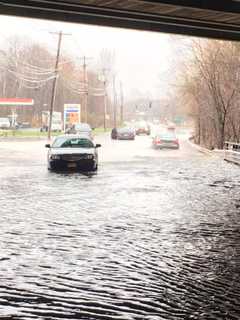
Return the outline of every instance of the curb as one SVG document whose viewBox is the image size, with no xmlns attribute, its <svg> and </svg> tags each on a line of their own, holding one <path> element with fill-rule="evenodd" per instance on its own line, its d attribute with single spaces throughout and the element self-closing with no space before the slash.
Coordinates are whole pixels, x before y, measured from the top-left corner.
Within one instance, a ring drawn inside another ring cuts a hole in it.
<svg viewBox="0 0 240 320">
<path fill-rule="evenodd" d="M 210 150 L 204 147 L 198 145 L 190 141 L 192 140 L 188 139 L 188 143 L 194 148 L 198 150 L 200 152 L 206 154 L 210 156 L 216 156 L 223 160 L 225 160 L 225 150 L 216 149 Z"/>
<path fill-rule="evenodd" d="M 209 155 L 213 156 L 214 155 L 214 151 L 208 149 L 196 144 L 190 141 L 192 140 L 189 139 L 187 140 L 190 145 L 194 148 L 198 150 L 199 152 L 204 153 L 208 155 Z"/>
</svg>

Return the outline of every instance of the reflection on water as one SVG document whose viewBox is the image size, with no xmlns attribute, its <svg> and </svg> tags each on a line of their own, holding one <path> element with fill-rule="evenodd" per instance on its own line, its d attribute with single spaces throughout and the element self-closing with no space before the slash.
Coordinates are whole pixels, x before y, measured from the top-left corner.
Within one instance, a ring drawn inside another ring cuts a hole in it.
<svg viewBox="0 0 240 320">
<path fill-rule="evenodd" d="M 12 316 L 18 319 L 172 319 L 240 319 L 240 284 L 239 280 L 240 266 L 240 225 L 238 168 L 220 162 L 216 165 L 212 159 L 186 161 L 179 159 L 149 159 L 143 161 L 123 163 L 109 163 L 104 165 L 97 174 L 92 175 L 77 173 L 63 174 L 47 172 L 43 166 L 36 166 L 29 169 L 12 167 L 10 171 L 2 174 L 0 190 L 0 250 L 0 315 L 6 318 Z"/>
</svg>

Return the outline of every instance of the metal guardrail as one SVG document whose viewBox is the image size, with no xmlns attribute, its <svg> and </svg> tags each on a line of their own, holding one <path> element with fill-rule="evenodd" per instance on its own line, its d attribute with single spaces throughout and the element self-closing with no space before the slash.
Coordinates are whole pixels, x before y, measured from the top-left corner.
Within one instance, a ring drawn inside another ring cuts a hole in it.
<svg viewBox="0 0 240 320">
<path fill-rule="evenodd" d="M 230 142 L 226 141 L 224 145 L 224 149 L 225 151 L 224 156 L 224 160 L 235 163 L 236 164 L 240 165 L 240 143 Z"/>
</svg>

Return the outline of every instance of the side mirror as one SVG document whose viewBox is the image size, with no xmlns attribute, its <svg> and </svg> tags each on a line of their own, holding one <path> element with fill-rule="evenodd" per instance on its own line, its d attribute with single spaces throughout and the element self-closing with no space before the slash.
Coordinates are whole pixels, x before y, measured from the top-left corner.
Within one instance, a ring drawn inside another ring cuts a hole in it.
<svg viewBox="0 0 240 320">
<path fill-rule="evenodd" d="M 51 148 L 50 144 L 46 144 L 45 147 L 47 148 Z"/>
<path fill-rule="evenodd" d="M 95 148 L 96 147 L 97 148 L 101 147 L 101 144 L 96 144 Z"/>
</svg>

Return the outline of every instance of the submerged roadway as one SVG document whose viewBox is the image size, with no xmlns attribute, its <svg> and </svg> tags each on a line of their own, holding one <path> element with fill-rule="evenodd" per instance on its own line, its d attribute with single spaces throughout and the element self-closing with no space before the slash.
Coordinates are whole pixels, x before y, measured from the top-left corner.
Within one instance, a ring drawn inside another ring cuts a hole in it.
<svg viewBox="0 0 240 320">
<path fill-rule="evenodd" d="M 138 136 L 135 141 L 111 141 L 108 135 L 98 136 L 95 141 L 103 145 L 99 152 L 100 163 L 98 173 L 91 175 L 76 173 L 53 173 L 47 171 L 45 141 L 0 142 L 0 305 L 0 319 L 118 319 L 177 320 L 188 319 L 215 320 L 240 319 L 240 222 L 239 167 L 225 162 L 217 157 L 199 152 L 188 143 L 187 136 L 181 134 L 181 150 L 152 150 L 150 137 Z"/>
</svg>

